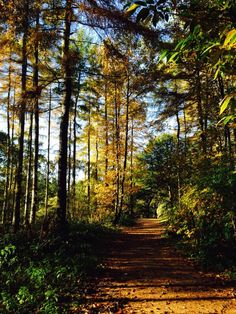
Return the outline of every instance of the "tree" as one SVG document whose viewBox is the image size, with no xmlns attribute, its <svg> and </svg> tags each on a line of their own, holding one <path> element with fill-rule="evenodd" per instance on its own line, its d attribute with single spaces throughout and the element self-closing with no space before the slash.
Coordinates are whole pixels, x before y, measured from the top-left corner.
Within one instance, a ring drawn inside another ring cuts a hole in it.
<svg viewBox="0 0 236 314">
<path fill-rule="evenodd" d="M 69 115 L 71 106 L 72 86 L 72 60 L 70 52 L 70 44 L 71 24 L 73 12 L 71 0 L 67 0 L 65 10 L 65 21 L 63 51 L 63 56 L 62 71 L 64 74 L 64 82 L 65 86 L 64 97 L 62 105 L 62 113 L 60 125 L 59 146 L 60 144 L 59 150 L 58 173 L 58 198 L 57 219 L 58 227 L 60 231 L 64 230 L 66 225 L 67 193 L 67 186 L 66 182 L 67 174 L 67 159 L 68 137 Z"/>
<path fill-rule="evenodd" d="M 20 107 L 19 114 L 19 118 L 20 132 L 18 141 L 19 145 L 18 164 L 16 176 L 16 199 L 14 213 L 14 231 L 16 232 L 20 229 L 21 211 L 22 185 L 23 167 L 24 142 L 25 120 L 25 113 L 27 102 L 27 97 L 26 99 L 27 91 L 27 65 L 28 61 L 27 54 L 27 44 L 29 29 L 29 1 L 23 1 L 20 13 L 22 17 L 21 25 L 23 33 L 22 38 L 22 51 L 21 49 L 22 56 L 21 65 L 22 63 L 21 82 L 21 97 L 19 105 Z"/>
</svg>

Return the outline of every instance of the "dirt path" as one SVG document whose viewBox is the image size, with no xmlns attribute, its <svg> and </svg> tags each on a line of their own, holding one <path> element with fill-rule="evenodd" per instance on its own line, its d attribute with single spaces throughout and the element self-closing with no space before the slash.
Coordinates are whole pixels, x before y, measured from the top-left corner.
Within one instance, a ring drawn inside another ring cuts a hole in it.
<svg viewBox="0 0 236 314">
<path fill-rule="evenodd" d="M 220 280 L 215 278 L 210 274 L 202 273 L 193 266 L 186 258 L 182 257 L 174 247 L 170 240 L 162 237 L 163 233 L 163 226 L 155 219 L 141 219 L 135 227 L 124 229 L 123 233 L 116 236 L 105 243 L 101 253 L 106 255 L 106 268 L 98 275 L 94 279 L 96 283 L 96 290 L 91 292 L 87 300 L 90 305 L 90 310 L 86 313 L 166 313 L 188 314 L 201 313 L 232 313 L 236 314 L 236 292 L 235 287 Z"/>
</svg>

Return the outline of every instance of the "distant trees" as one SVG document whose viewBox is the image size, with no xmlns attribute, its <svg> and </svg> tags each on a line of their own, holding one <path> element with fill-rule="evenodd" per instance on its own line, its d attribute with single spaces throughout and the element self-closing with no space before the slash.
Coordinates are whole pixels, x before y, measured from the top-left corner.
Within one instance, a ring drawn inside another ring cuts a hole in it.
<svg viewBox="0 0 236 314">
<path fill-rule="evenodd" d="M 150 212 L 148 215 L 153 214 L 160 203 L 166 203 L 171 207 L 173 207 L 179 203 L 179 195 L 181 195 L 181 187 L 186 177 L 190 176 L 190 166 L 187 162 L 187 159 L 185 153 L 185 146 L 183 140 L 178 140 L 176 135 L 171 135 L 165 134 L 151 141 L 139 157 L 140 169 L 138 173 L 139 181 L 141 188 L 139 192 L 139 197 L 144 198 L 145 202 L 143 205 L 149 204 L 153 208 L 149 208 Z"/>
<path fill-rule="evenodd" d="M 136 121 L 145 120 L 145 112 L 138 103 L 143 94 L 142 87 L 140 86 L 141 91 L 136 91 L 131 84 L 137 83 L 132 73 L 127 73 L 127 59 L 123 56 L 123 52 L 116 50 L 113 56 L 109 43 L 105 42 L 104 45 L 97 49 L 92 49 L 97 55 L 102 54 L 102 59 L 98 57 L 96 66 L 93 65 L 95 76 L 87 78 L 80 93 L 83 98 L 84 103 L 82 116 L 86 121 L 85 126 L 80 138 L 81 143 L 84 143 L 81 152 L 83 154 L 86 175 L 87 215 L 91 215 L 95 219 L 104 215 L 110 215 L 114 221 L 118 221 L 120 216 L 124 210 L 127 211 L 129 206 L 130 187 L 132 178 L 131 175 L 131 167 L 134 167 L 134 157 L 135 143 L 134 129 L 138 129 Z M 131 57 L 129 66 L 136 66 Z M 140 112 L 137 111 L 139 106 Z"/>
</svg>

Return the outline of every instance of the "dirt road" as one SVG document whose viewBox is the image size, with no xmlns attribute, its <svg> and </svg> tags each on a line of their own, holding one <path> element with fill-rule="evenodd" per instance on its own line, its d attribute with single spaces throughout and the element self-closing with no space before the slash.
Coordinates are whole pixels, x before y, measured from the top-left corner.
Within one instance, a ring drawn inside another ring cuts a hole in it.
<svg viewBox="0 0 236 314">
<path fill-rule="evenodd" d="M 91 292 L 87 300 L 90 305 L 90 310 L 86 313 L 135 313 L 139 314 L 144 313 L 174 313 L 178 314 L 211 313 L 227 313 L 236 314 L 236 291 L 234 286 L 217 278 L 212 274 L 202 273 L 187 259 L 178 252 L 171 241 L 163 237 L 163 226 L 155 219 L 141 219 L 135 227 L 124 229 L 122 234 L 118 234 L 113 238 L 106 241 L 101 249 L 101 254 L 105 254 L 106 258 L 106 266 L 103 271 L 94 278 L 96 285 L 95 290 Z"/>
</svg>

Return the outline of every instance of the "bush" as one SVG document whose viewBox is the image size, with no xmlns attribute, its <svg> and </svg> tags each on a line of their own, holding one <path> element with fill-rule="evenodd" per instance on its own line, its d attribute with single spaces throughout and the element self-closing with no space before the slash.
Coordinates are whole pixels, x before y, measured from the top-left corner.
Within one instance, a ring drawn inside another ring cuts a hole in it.
<svg viewBox="0 0 236 314">
<path fill-rule="evenodd" d="M 210 263 L 218 261 L 218 264 L 233 263 L 232 245 L 235 246 L 235 237 L 234 222 L 235 214 L 233 210 L 235 201 L 233 198 L 235 186 L 235 175 L 229 172 L 225 172 L 223 169 L 210 170 L 207 176 L 201 178 L 193 185 L 187 185 L 183 190 L 180 202 L 180 206 L 176 206 L 175 210 L 172 211 L 171 223 L 174 224 L 177 231 L 192 247 L 199 258 Z"/>
<path fill-rule="evenodd" d="M 122 212 L 119 220 L 119 225 L 124 226 L 133 226 L 135 224 L 136 220 L 136 218 L 130 214 L 126 212 Z"/>
</svg>

